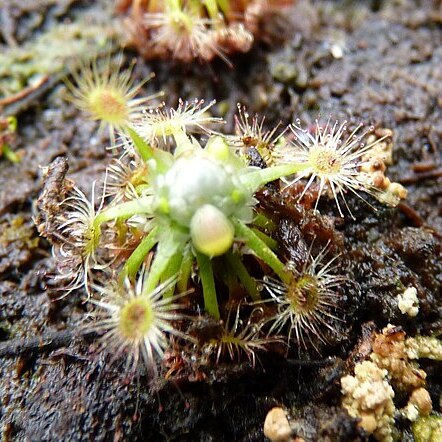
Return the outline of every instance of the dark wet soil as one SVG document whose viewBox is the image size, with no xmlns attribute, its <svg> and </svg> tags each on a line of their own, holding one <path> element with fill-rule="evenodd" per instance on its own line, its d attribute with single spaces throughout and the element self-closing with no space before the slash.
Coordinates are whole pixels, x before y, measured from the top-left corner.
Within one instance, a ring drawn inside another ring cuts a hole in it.
<svg viewBox="0 0 442 442">
<path fill-rule="evenodd" d="M 409 334 L 442 334 L 442 7 L 439 1 L 300 1 L 291 13 L 292 29 L 284 46 L 258 44 L 250 54 L 232 57 L 233 69 L 216 60 L 212 65 L 177 66 L 165 63 L 136 64 L 135 75 L 142 77 L 153 70 L 158 76 L 146 85 L 146 93 L 164 89 L 167 101 L 174 105 L 178 97 L 214 99 L 227 106 L 227 130 L 231 130 L 237 101 L 266 116 L 266 125 L 290 122 L 297 118 L 308 124 L 321 114 L 391 129 L 394 134 L 394 163 L 387 172 L 391 180 L 403 183 L 410 193 L 405 203 L 396 209 L 387 209 L 372 201 L 376 211 L 354 198 L 349 202 L 356 219 L 341 220 L 333 204 L 323 203 L 320 208 L 324 216 L 320 222 L 293 212 L 281 214 L 280 241 L 289 257 L 297 229 L 305 237 L 330 230 L 344 257 L 346 273 L 350 278 L 341 307 L 345 317 L 320 353 L 301 354 L 302 361 L 264 354 L 254 369 L 247 364 L 225 363 L 206 371 L 202 382 L 187 377 L 148 386 L 145 378 L 127 379 L 117 367 L 109 368 L 105 356 L 96 355 L 93 337 L 82 336 L 78 326 L 86 311 L 79 296 L 55 302 L 49 297 L 54 269 L 49 243 L 38 235 L 32 221 L 35 202 L 42 186 L 42 167 L 61 154 L 69 158 L 70 178 L 86 191 L 105 169 L 107 139 L 64 99 L 65 86 L 56 79 L 42 92 L 3 108 L 3 114 L 16 113 L 19 123 L 16 149 L 23 151 L 23 160 L 17 165 L 0 159 L 0 420 L 3 440 L 20 441 L 123 441 L 262 441 L 264 416 L 274 406 L 283 406 L 290 410 L 297 433 L 307 441 L 361 441 L 367 438 L 340 406 L 340 377 L 347 373 L 345 362 L 360 338 L 365 323 L 380 329 L 390 323 L 400 326 Z M 92 9 L 100 14 L 100 2 L 41 0 L 37 2 L 5 0 L 0 4 L 3 46 L 25 43 L 55 23 L 81 19 Z M 420 304 L 420 313 L 415 320 L 399 313 L 395 296 L 409 286 L 417 287 Z M 425 365 L 435 411 L 440 411 L 441 374 L 439 362 Z M 399 440 L 414 440 L 405 424 Z M 333 44 L 343 48 L 342 58 L 333 58 Z M 128 59 L 137 55 L 126 51 Z"/>
</svg>

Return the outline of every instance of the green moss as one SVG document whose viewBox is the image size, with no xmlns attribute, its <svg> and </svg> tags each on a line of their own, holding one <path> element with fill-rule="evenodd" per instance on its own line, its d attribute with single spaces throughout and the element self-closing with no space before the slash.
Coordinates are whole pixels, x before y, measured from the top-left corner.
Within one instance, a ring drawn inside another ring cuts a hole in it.
<svg viewBox="0 0 442 442">
<path fill-rule="evenodd" d="M 11 148 L 11 144 L 15 139 L 15 133 L 17 126 L 17 120 L 15 117 L 11 116 L 5 118 L 0 115 L 0 157 L 5 157 L 10 161 L 16 163 L 20 161 L 20 156 L 14 152 Z"/>
<path fill-rule="evenodd" d="M 2 232 L 0 236 L 0 246 L 7 247 L 13 243 L 18 249 L 34 249 L 38 247 L 39 239 L 40 238 L 35 236 L 35 232 L 33 228 L 29 223 L 25 223 L 25 219 L 19 215 L 6 222 L 0 224 L 0 228 Z"/>
<path fill-rule="evenodd" d="M 415 442 L 442 442 L 442 416 L 434 414 L 427 417 L 421 417 L 413 424 L 412 429 Z"/>
<path fill-rule="evenodd" d="M 101 49 L 109 47 L 109 39 L 116 35 L 111 23 L 107 27 L 96 25 L 72 23 L 71 24 L 59 25 L 44 33 L 34 40 L 28 42 L 22 46 L 11 48 L 0 54 L 0 97 L 17 93 L 37 80 L 42 75 L 63 72 L 68 61 L 75 57 L 94 57 Z"/>
</svg>

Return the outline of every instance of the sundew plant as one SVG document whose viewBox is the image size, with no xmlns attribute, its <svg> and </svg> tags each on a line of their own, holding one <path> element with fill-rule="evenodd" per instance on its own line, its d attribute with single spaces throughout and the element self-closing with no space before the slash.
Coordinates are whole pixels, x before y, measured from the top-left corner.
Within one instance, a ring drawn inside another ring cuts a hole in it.
<svg viewBox="0 0 442 442">
<path fill-rule="evenodd" d="M 128 43 L 135 47 L 144 58 L 148 59 L 161 58 L 169 60 L 173 59 L 183 62 L 188 62 L 198 59 L 202 61 L 209 61 L 216 57 L 220 57 L 229 64 L 228 55 L 237 52 L 246 52 L 250 50 L 256 37 L 266 38 L 262 22 L 269 19 L 273 14 L 292 3 L 290 0 L 244 0 L 240 1 L 230 0 L 163 0 L 159 1 L 151 0 L 146 1 L 127 0 L 120 1 L 119 11 L 127 14 L 125 21 L 125 27 Z"/>
<path fill-rule="evenodd" d="M 346 193 L 370 194 L 394 206 L 404 194 L 404 190 L 387 179 L 373 181 L 373 176 L 386 169 L 379 166 L 370 168 L 375 156 L 373 148 L 383 139 L 361 144 L 366 134 L 358 135 L 359 127 L 347 134 L 346 124 L 329 121 L 307 132 L 296 123 L 285 130 L 265 132 L 257 117 L 251 120 L 244 109 L 240 110 L 236 134 L 221 134 L 213 129 L 222 121 L 210 114 L 213 103 L 205 104 L 200 100 L 179 103 L 177 108 L 144 108 L 145 99 L 133 96 L 137 90 L 123 71 L 121 88 L 116 77 L 107 82 L 90 80 L 78 82 L 75 103 L 92 117 L 119 129 L 119 140 L 113 147 L 119 154 L 108 165 L 102 188 L 94 182 L 91 201 L 75 185 L 60 205 L 56 215 L 57 235 L 51 235 L 61 280 L 67 293 L 85 288 L 94 319 L 91 328 L 101 333 L 101 347 L 118 359 L 125 354 L 132 370 L 142 359 L 153 373 L 172 340 L 201 352 L 213 351 L 217 362 L 226 355 L 236 359 L 241 354 L 254 364 L 256 351 L 264 350 L 277 340 L 285 340 L 289 346 L 307 346 L 311 336 L 322 338 L 322 329 L 333 329 L 341 286 L 346 278 L 337 271 L 338 256 L 331 256 L 330 248 L 324 248 L 315 257 L 310 246 L 306 263 L 296 263 L 286 259 L 279 248 L 272 215 L 262 209 L 258 196 L 271 182 L 273 189 L 300 188 L 298 200 L 302 201 L 308 189 L 316 185 L 317 199 L 322 197 L 335 199 L 340 216 L 346 216 Z M 198 340 L 186 332 L 186 320 L 205 314 L 220 325 L 222 332 L 207 339 L 203 348 L 198 348 Z M 123 109 L 137 109 L 122 114 L 121 121 L 116 121 L 114 101 Z M 251 158 L 264 150 L 266 154 L 259 168 Z M 79 102 L 94 96 L 94 107 Z M 86 75 L 100 75 L 95 68 Z M 108 119 L 107 104 L 113 119 Z"/>
</svg>

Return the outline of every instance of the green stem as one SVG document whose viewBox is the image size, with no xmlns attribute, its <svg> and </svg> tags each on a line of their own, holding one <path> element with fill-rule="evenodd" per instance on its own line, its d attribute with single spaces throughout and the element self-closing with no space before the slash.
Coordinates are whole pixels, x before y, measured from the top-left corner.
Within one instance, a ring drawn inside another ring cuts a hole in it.
<svg viewBox="0 0 442 442">
<path fill-rule="evenodd" d="M 196 252 L 196 257 L 198 265 L 200 278 L 202 283 L 204 300 L 205 310 L 216 319 L 219 320 L 220 316 L 217 298 L 214 278 L 213 271 L 211 263 L 210 258 L 203 254 Z"/>
<path fill-rule="evenodd" d="M 157 237 L 158 227 L 156 227 L 151 230 L 147 236 L 142 239 L 142 240 L 127 260 L 120 274 L 120 277 L 123 278 L 127 276 L 132 279 L 134 278 L 140 267 L 142 263 L 147 255 L 157 242 Z"/>
<path fill-rule="evenodd" d="M 175 235 L 171 233 L 161 238 L 158 244 L 157 250 L 148 275 L 144 290 L 148 293 L 154 290 L 162 279 L 170 264 L 176 254 L 181 255 L 183 245 L 181 241 L 177 239 Z"/>
<path fill-rule="evenodd" d="M 21 161 L 20 156 L 15 153 L 10 147 L 8 144 L 4 144 L 2 147 L 2 153 L 6 159 L 13 163 L 18 163 Z"/>
<path fill-rule="evenodd" d="M 195 150 L 195 148 L 193 144 L 185 132 L 180 128 L 174 128 L 173 132 L 173 136 L 176 144 L 176 148 L 174 152 L 174 157 L 177 157 L 176 158 L 185 152 L 191 152 Z"/>
<path fill-rule="evenodd" d="M 229 13 L 231 8 L 230 7 L 229 0 L 213 0 L 211 1 L 216 1 L 217 4 L 219 9 L 220 9 L 225 16 L 227 16 Z"/>
<path fill-rule="evenodd" d="M 285 164 L 274 166 L 264 169 L 260 169 L 246 174 L 241 177 L 242 182 L 248 187 L 250 192 L 254 193 L 258 189 L 269 182 L 279 179 L 286 176 L 292 175 L 310 166 L 306 163 L 295 163 L 293 164 Z"/>
<path fill-rule="evenodd" d="M 278 275 L 283 282 L 289 282 L 289 276 L 285 266 L 263 240 L 259 238 L 253 230 L 248 227 L 242 222 L 233 218 L 232 221 L 235 226 L 236 235 L 246 240 L 246 245 Z"/>
<path fill-rule="evenodd" d="M 191 249 L 188 245 L 184 251 L 180 271 L 180 275 L 177 283 L 178 291 L 183 292 L 187 290 L 190 277 L 192 269 L 192 265 L 194 261 L 194 257 L 192 253 Z"/>
<path fill-rule="evenodd" d="M 254 226 L 272 231 L 276 230 L 277 225 L 274 221 L 262 213 L 257 213 L 253 220 L 253 224 Z"/>
<path fill-rule="evenodd" d="M 244 286 L 254 301 L 257 301 L 261 299 L 256 281 L 251 277 L 247 269 L 237 254 L 230 252 L 226 254 L 226 258 L 231 268 L 236 274 L 241 282 Z"/>
<path fill-rule="evenodd" d="M 122 218 L 126 219 L 138 214 L 143 214 L 148 215 L 152 213 L 152 197 L 148 196 L 149 197 L 142 197 L 135 200 L 130 201 L 122 203 L 105 210 L 101 212 L 95 217 L 94 224 L 95 226 L 99 226 L 104 223 L 115 219 Z"/>
<path fill-rule="evenodd" d="M 234 295 L 238 293 L 238 286 L 240 282 L 236 273 L 231 267 L 226 259 L 222 259 L 224 260 L 219 260 L 217 267 L 217 271 L 222 277 L 224 282 L 228 288 L 229 298 L 229 302 L 233 299 Z"/>
<path fill-rule="evenodd" d="M 218 5 L 216 0 L 204 0 L 204 3 L 206 7 L 209 17 L 215 22 L 217 21 L 219 17 L 218 16 L 219 12 Z"/>
<path fill-rule="evenodd" d="M 255 228 L 252 228 L 253 232 L 263 241 L 265 242 L 270 249 L 274 250 L 276 249 L 278 245 L 277 241 L 272 238 L 261 231 Z"/>
</svg>

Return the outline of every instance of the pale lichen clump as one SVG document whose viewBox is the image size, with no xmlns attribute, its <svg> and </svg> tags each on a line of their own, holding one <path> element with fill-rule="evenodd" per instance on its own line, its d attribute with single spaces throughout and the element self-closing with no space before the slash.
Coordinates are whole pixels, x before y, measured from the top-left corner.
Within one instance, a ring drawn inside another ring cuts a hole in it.
<svg viewBox="0 0 442 442">
<path fill-rule="evenodd" d="M 405 343 L 406 351 L 408 358 L 413 359 L 427 358 L 439 361 L 442 361 L 442 341 L 435 337 L 419 336 L 414 337 L 406 339 Z"/>
<path fill-rule="evenodd" d="M 416 317 L 419 311 L 419 300 L 417 296 L 417 289 L 414 287 L 409 287 L 402 293 L 397 296 L 398 302 L 398 307 L 402 314 L 407 315 L 410 317 Z"/>
<path fill-rule="evenodd" d="M 381 161 L 386 165 L 384 166 L 389 166 L 393 164 L 393 130 L 386 128 L 375 128 L 373 132 L 367 135 L 366 144 L 373 146 L 362 156 L 362 160 L 368 162 L 369 166 L 375 164 L 373 163 Z"/>
<path fill-rule="evenodd" d="M 286 412 L 282 408 L 278 407 L 274 407 L 267 413 L 266 418 L 264 424 L 264 435 L 273 442 L 289 442 L 293 440 L 291 436 L 292 434 L 292 430 L 289 423 Z"/>
<path fill-rule="evenodd" d="M 370 361 L 364 361 L 355 365 L 355 376 L 348 375 L 341 378 L 341 387 L 343 395 L 342 405 L 348 412 L 353 417 L 361 419 L 359 425 L 368 433 L 372 435 L 376 440 L 384 442 L 393 442 L 392 431 L 394 420 L 395 405 L 393 404 L 394 392 L 388 381 L 388 374 L 387 370 L 381 369 L 374 363 Z"/>
<path fill-rule="evenodd" d="M 429 392 L 424 388 L 418 388 L 413 391 L 409 399 L 407 404 L 402 411 L 406 418 L 412 422 L 416 421 L 420 416 L 426 416 L 430 414 L 432 410 L 432 401 Z"/>
<path fill-rule="evenodd" d="M 344 376 L 341 380 L 342 391 L 344 395 L 342 403 L 351 416 L 362 418 L 360 425 L 370 434 L 380 441 L 392 441 L 394 416 L 400 415 L 412 422 L 420 422 L 432 413 L 433 407 L 432 400 L 429 392 L 426 388 L 426 372 L 420 368 L 418 364 L 410 360 L 431 355 L 436 358 L 441 356 L 442 345 L 433 338 L 419 337 L 406 339 L 404 332 L 390 324 L 380 333 L 375 334 L 372 344 L 371 360 L 356 364 L 355 369 L 355 376 Z M 394 392 L 398 392 L 401 399 L 408 398 L 407 404 L 401 409 L 396 410 L 393 400 Z"/>
<path fill-rule="evenodd" d="M 366 139 L 366 144 L 372 147 L 361 157 L 362 163 L 361 168 L 361 172 L 365 173 L 363 180 L 372 185 L 376 189 L 375 196 L 380 202 L 391 205 L 396 205 L 398 200 L 402 200 L 407 198 L 408 192 L 406 188 L 399 183 L 391 181 L 385 174 L 387 167 L 393 163 L 393 133 L 390 129 L 382 128 L 378 128 L 368 135 Z"/>
<path fill-rule="evenodd" d="M 428 342 L 428 338 L 424 337 L 412 338 L 405 339 L 405 333 L 401 331 L 395 331 L 394 327 L 390 325 L 383 330 L 382 334 L 377 334 L 373 343 L 373 352 L 370 357 L 379 366 L 388 370 L 393 387 L 403 394 L 405 393 L 409 396 L 407 405 L 400 411 L 408 420 L 413 422 L 420 417 L 429 415 L 432 410 L 432 401 L 429 393 L 426 388 L 426 372 L 418 367 L 420 366 L 410 359 L 416 359 L 422 357 L 418 350 L 419 346 L 424 349 L 422 353 L 428 355 L 429 346 L 424 344 L 420 346 L 416 343 L 422 338 L 422 342 Z"/>
</svg>

